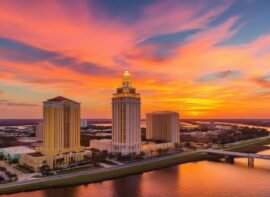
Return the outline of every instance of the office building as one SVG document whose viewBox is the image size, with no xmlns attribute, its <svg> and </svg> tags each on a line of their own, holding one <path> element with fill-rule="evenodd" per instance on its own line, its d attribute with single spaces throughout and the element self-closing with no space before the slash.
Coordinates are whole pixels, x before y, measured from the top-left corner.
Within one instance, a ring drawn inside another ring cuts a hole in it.
<svg viewBox="0 0 270 197">
<path fill-rule="evenodd" d="M 44 164 L 44 160 L 51 168 L 63 167 L 67 167 L 82 160 L 83 160 L 85 154 L 90 154 L 89 151 L 84 151 L 84 148 L 80 146 L 80 104 L 76 102 L 66 98 L 60 96 L 55 98 L 47 100 L 43 105 L 43 136 L 44 138 L 42 147 L 36 149 L 40 152 L 34 153 L 26 154 L 22 156 L 20 160 L 20 164 L 30 167 L 35 171 L 38 171 L 40 166 Z"/>
<path fill-rule="evenodd" d="M 112 141 L 104 140 L 90 140 L 90 147 L 104 150 L 106 147 L 107 151 L 116 153 L 119 152 L 125 155 L 131 153 L 135 153 L 139 154 L 141 150 L 141 131 L 140 127 L 141 111 L 140 94 L 136 93 L 136 89 L 132 86 L 130 78 L 130 74 L 126 71 L 123 76 L 123 81 L 121 87 L 117 88 L 116 93 L 113 94 L 112 101 Z"/>
<path fill-rule="evenodd" d="M 178 143 L 180 142 L 179 123 L 179 114 L 175 112 L 165 111 L 161 111 L 159 112 L 154 112 L 146 114 L 146 138 L 149 140 Z"/>
<path fill-rule="evenodd" d="M 78 103 L 63 97 L 55 97 L 57 98 L 50 99 L 44 103 L 43 108 L 43 120 L 44 140 L 43 151 L 45 154 L 56 155 L 62 152 L 76 151 L 80 150 L 80 104 Z"/>
<path fill-rule="evenodd" d="M 141 113 L 141 108 L 140 97 L 139 93 L 136 93 L 136 89 L 132 86 L 130 78 L 130 74 L 126 71 L 123 76 L 122 86 L 117 89 L 115 94 L 113 94 L 112 103 L 112 146 L 114 152 L 120 152 L 123 154 L 128 154 L 134 152 L 139 153 L 141 149 L 141 131 L 140 127 Z"/>
</svg>

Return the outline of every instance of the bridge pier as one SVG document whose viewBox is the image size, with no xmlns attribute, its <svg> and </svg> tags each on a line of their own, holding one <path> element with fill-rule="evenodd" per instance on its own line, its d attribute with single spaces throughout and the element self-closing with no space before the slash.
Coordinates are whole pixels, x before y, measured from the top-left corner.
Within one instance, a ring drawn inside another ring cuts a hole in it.
<svg viewBox="0 0 270 197">
<path fill-rule="evenodd" d="M 233 165 L 234 161 L 234 156 L 226 155 L 225 156 L 225 161 L 229 163 L 232 163 Z"/>
<path fill-rule="evenodd" d="M 254 158 L 252 157 L 248 157 L 248 167 L 254 167 Z"/>
</svg>

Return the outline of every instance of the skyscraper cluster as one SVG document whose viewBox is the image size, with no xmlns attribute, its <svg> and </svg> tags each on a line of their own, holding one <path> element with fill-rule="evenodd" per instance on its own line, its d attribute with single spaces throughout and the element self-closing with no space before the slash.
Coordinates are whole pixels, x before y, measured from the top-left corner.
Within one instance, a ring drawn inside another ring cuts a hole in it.
<svg viewBox="0 0 270 197">
<path fill-rule="evenodd" d="M 130 75 L 127 70 L 123 76 L 122 86 L 116 89 L 116 93 L 113 94 L 112 101 L 112 141 L 106 140 L 90 140 L 90 147 L 102 150 L 106 150 L 110 152 L 121 152 L 122 154 L 137 153 L 137 154 L 144 150 L 143 145 L 149 147 L 148 143 L 142 142 L 141 139 L 141 102 L 140 95 L 132 85 Z M 175 112 L 166 112 L 155 112 L 147 114 L 146 119 L 147 125 L 146 132 L 146 136 L 147 140 L 158 141 L 166 142 L 163 144 L 159 144 L 159 146 L 155 146 L 154 149 L 165 147 L 173 147 L 174 143 L 180 143 L 179 134 L 179 114 Z M 154 143 L 150 146 L 153 148 Z"/>
<path fill-rule="evenodd" d="M 43 112 L 42 133 L 39 131 L 38 135 L 43 137 L 43 145 L 37 149 L 37 152 L 26 154 L 21 157 L 20 164 L 31 168 L 36 172 L 45 163 L 52 168 L 67 167 L 83 160 L 85 156 L 89 156 L 91 152 L 89 147 L 82 147 L 80 144 L 80 129 L 81 125 L 80 108 L 81 104 L 63 97 L 59 96 L 48 100 L 43 103 Z M 129 72 L 127 71 L 123 74 L 123 79 L 121 87 L 117 88 L 112 97 L 112 140 L 90 140 L 90 147 L 102 150 L 106 150 L 112 153 L 121 153 L 125 155 L 132 153 L 139 154 L 144 148 L 145 143 L 141 141 L 141 100 L 140 95 L 132 85 Z M 146 115 L 147 129 L 146 136 L 148 140 L 166 142 L 161 144 L 153 148 L 160 147 L 171 147 L 173 143 L 179 143 L 179 115 L 175 112 L 153 112 Z"/>
</svg>

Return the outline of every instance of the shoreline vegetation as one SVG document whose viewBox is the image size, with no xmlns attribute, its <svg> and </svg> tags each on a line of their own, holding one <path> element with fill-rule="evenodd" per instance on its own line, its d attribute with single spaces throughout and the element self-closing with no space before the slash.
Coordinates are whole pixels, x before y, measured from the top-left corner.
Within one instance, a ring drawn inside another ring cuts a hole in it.
<svg viewBox="0 0 270 197">
<path fill-rule="evenodd" d="M 191 153 L 178 156 L 171 158 L 166 158 L 163 160 L 154 161 L 150 161 L 147 163 L 142 163 L 135 166 L 131 166 L 118 169 L 108 169 L 108 171 L 98 172 L 91 174 L 80 175 L 61 179 L 51 180 L 44 180 L 44 182 L 30 183 L 22 185 L 12 186 L 4 188 L 0 188 L 0 194 L 8 194 L 43 189 L 58 187 L 65 187 L 105 181 L 132 175 L 139 174 L 176 165 L 191 162 L 196 162 L 206 160 L 211 160 L 213 157 L 203 153 L 195 152 Z M 248 142 L 244 142 L 239 144 L 224 148 L 224 150 L 233 151 L 245 152 L 246 151 L 258 152 L 266 149 L 270 143 L 270 138 L 265 139 L 260 139 Z"/>
<path fill-rule="evenodd" d="M 255 153 L 266 150 L 270 149 L 270 146 L 266 146 L 270 144 L 270 137 L 267 138 L 263 139 L 256 139 L 251 141 L 245 142 L 236 145 L 228 146 L 230 147 L 226 147 L 223 149 L 227 151 L 240 152 L 251 153 Z"/>
</svg>

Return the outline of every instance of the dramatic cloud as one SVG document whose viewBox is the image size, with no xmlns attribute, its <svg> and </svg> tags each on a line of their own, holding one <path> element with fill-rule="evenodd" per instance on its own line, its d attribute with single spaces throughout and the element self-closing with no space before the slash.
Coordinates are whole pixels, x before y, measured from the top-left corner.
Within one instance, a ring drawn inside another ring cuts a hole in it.
<svg viewBox="0 0 270 197">
<path fill-rule="evenodd" d="M 130 71 L 133 84 L 142 95 L 142 116 L 147 112 L 157 110 L 169 110 L 178 111 L 184 119 L 196 117 L 205 118 L 231 118 L 235 117 L 248 118 L 266 118 L 270 116 L 269 95 L 269 75 L 270 49 L 270 33 L 268 3 L 264 1 L 251 1 L 221 0 L 217 1 L 177 0 L 168 1 L 150 0 L 145 1 L 137 0 L 124 1 L 95 0 L 91 1 L 83 0 L 74 2 L 57 0 L 53 1 L 1 1 L 0 15 L 0 89 L 4 91 L 2 95 L 0 118 L 24 117 L 26 113 L 33 118 L 42 116 L 42 101 L 54 96 L 62 95 L 82 103 L 82 116 L 90 118 L 111 118 L 111 95 L 121 83 L 122 73 L 126 70 Z M 30 107 L 32 103 L 38 103 L 40 107 Z"/>
<path fill-rule="evenodd" d="M 73 70 L 77 72 L 86 73 L 94 75 L 98 75 L 115 74 L 114 70 L 100 66 L 94 64 L 90 62 L 82 61 L 73 57 L 68 57 L 63 54 L 51 51 L 46 50 L 29 45 L 13 40 L 8 39 L 0 37 L 0 58 L 6 60 L 27 63 L 35 63 L 48 62 L 56 66 L 60 66 L 68 68 Z"/>
<path fill-rule="evenodd" d="M 200 82 L 217 82 L 226 80 L 230 80 L 238 78 L 240 75 L 241 77 L 241 72 L 239 71 L 225 70 L 227 71 L 221 71 L 213 73 L 209 73 L 201 76 L 200 77 L 195 79 L 195 81 Z"/>
<path fill-rule="evenodd" d="M 19 102 L 15 102 L 10 100 L 0 99 L 0 105 L 12 106 L 19 107 L 36 107 L 40 105 L 27 103 Z"/>
<path fill-rule="evenodd" d="M 261 86 L 265 88 L 270 88 L 270 74 L 263 76 L 255 79 L 255 82 Z"/>
</svg>

